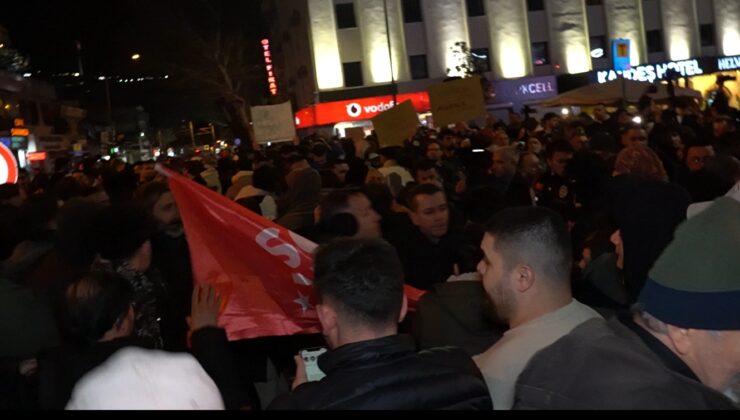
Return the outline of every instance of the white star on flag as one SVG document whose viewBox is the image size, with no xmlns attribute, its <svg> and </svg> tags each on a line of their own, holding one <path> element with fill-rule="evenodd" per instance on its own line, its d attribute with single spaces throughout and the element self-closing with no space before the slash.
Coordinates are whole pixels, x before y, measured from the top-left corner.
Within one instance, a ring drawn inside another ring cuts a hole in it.
<svg viewBox="0 0 740 420">
<path fill-rule="evenodd" d="M 308 309 L 313 308 L 313 307 L 314 306 L 310 304 L 309 297 L 304 296 L 299 292 L 298 291 L 299 297 L 292 302 L 294 302 L 301 306 L 301 308 L 304 315 L 305 313 Z"/>
</svg>

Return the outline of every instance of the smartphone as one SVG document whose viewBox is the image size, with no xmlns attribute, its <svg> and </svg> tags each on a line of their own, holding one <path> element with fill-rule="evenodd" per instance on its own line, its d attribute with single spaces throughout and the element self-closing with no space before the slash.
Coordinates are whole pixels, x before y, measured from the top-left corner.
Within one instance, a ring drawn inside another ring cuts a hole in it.
<svg viewBox="0 0 740 420">
<path fill-rule="evenodd" d="M 300 356 L 304 361 L 306 377 L 309 382 L 319 381 L 326 376 L 320 369 L 317 362 L 320 355 L 327 352 L 327 349 L 323 347 L 306 349 L 300 351 Z"/>
</svg>

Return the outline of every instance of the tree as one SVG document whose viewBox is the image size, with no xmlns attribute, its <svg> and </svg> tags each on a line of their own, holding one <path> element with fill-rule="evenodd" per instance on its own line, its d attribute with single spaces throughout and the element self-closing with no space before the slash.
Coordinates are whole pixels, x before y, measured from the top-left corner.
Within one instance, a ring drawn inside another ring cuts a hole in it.
<svg viewBox="0 0 740 420">
<path fill-rule="evenodd" d="M 475 58 L 466 42 L 456 42 L 450 49 L 457 63 L 453 69 L 446 68 L 447 80 L 451 80 L 476 76 L 480 77 L 484 100 L 487 101 L 493 97 L 493 86 L 485 75 L 487 70 L 487 66 L 484 61 Z"/>
<path fill-rule="evenodd" d="M 201 0 L 188 2 L 177 1 L 166 6 L 175 28 L 167 28 L 167 33 L 176 34 L 169 42 L 176 42 L 177 48 L 173 49 L 174 59 L 170 64 L 183 87 L 197 90 L 204 99 L 222 110 L 227 124 L 233 133 L 244 140 L 251 139 L 250 131 L 251 121 L 248 108 L 255 100 L 259 101 L 261 96 L 254 92 L 261 92 L 258 83 L 264 82 L 265 72 L 259 53 L 258 30 L 244 23 L 244 14 L 233 9 L 239 6 L 233 2 L 226 2 L 226 8 L 221 0 Z M 249 2 L 253 14 L 256 2 Z M 243 143 L 251 145 L 251 140 Z"/>
</svg>

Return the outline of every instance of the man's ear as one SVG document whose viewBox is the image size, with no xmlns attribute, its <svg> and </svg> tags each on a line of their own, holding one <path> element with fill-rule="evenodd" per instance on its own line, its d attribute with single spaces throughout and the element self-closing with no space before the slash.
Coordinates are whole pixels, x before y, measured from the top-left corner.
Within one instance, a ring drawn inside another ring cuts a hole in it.
<svg viewBox="0 0 740 420">
<path fill-rule="evenodd" d="M 410 219 L 414 226 L 419 226 L 418 219 L 418 218 L 414 211 L 410 211 L 407 213 Z"/>
<path fill-rule="evenodd" d="M 400 311 L 398 323 L 400 324 L 405 318 L 407 314 L 408 310 L 408 300 L 406 295 L 404 291 L 402 300 L 402 304 L 401 311 Z"/>
<path fill-rule="evenodd" d="M 337 327 L 337 315 L 335 310 L 330 306 L 322 304 L 316 305 L 316 309 L 319 320 L 321 324 L 324 335 L 327 335 Z"/>
<path fill-rule="evenodd" d="M 667 337 L 672 343 L 675 350 L 679 355 L 684 356 L 688 354 L 692 351 L 692 347 L 690 338 L 691 330 L 681 328 L 671 325 L 666 324 L 667 332 Z"/>
<path fill-rule="evenodd" d="M 531 266 L 525 264 L 521 264 L 516 267 L 512 272 L 513 279 L 516 290 L 521 293 L 525 292 L 531 288 L 534 284 L 536 279 L 536 275 L 534 271 Z"/>
</svg>

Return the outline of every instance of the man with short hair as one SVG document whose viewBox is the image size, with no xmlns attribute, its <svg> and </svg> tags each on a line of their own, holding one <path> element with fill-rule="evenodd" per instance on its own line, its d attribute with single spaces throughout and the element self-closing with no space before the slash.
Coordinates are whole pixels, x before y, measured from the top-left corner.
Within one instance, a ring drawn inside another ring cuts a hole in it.
<svg viewBox="0 0 740 420">
<path fill-rule="evenodd" d="M 372 204 L 365 193 L 359 190 L 339 190 L 331 193 L 322 199 L 319 206 L 318 230 L 314 238 L 319 243 L 325 243 L 337 237 L 345 237 L 369 239 L 377 239 L 383 237 L 380 224 L 381 216 L 373 209 Z"/>
<path fill-rule="evenodd" d="M 496 344 L 484 353 L 474 358 L 484 375 L 496 410 L 510 409 L 514 403 L 514 394 L 517 377 L 532 356 L 587 320 L 601 317 L 597 312 L 573 299 L 570 280 L 572 261 L 572 245 L 566 225 L 560 217 L 551 210 L 533 207 L 505 209 L 494 216 L 487 226 L 481 246 L 485 256 L 477 268 L 483 279 L 483 286 L 495 312 L 494 316 L 511 327 Z"/>
<path fill-rule="evenodd" d="M 740 246 L 740 203 L 730 198 L 722 198 L 708 209 L 679 227 L 672 242 L 654 264 L 632 314 L 627 313 L 609 321 L 590 320 L 536 355 L 518 378 L 515 408 L 532 409 L 659 409 L 663 410 L 738 409 L 728 397 L 740 402 L 740 266 L 736 253 Z"/>
<path fill-rule="evenodd" d="M 546 161 L 548 165 L 548 170 L 535 184 L 534 189 L 538 206 L 550 208 L 560 214 L 565 220 L 572 221 L 575 217 L 575 189 L 572 181 L 568 174 L 568 166 L 573 157 L 574 152 L 572 146 L 566 142 L 556 142 L 547 147 L 546 154 Z"/>
<path fill-rule="evenodd" d="M 648 140 L 647 132 L 642 126 L 635 124 L 630 124 L 622 128 L 621 135 L 621 144 L 623 148 L 624 148 L 639 144 L 646 145 Z"/>
<path fill-rule="evenodd" d="M 414 174 L 415 181 L 419 184 L 433 184 L 442 187 L 443 183 L 436 166 L 434 162 L 430 160 L 422 160 L 415 166 L 414 170 Z"/>
<path fill-rule="evenodd" d="M 454 266 L 458 260 L 458 254 L 464 241 L 462 235 L 455 230 L 450 230 L 450 208 L 445 193 L 440 187 L 430 184 L 425 184 L 415 187 L 410 193 L 409 200 L 410 210 L 408 214 L 412 226 L 408 227 L 397 232 L 393 232 L 389 240 L 397 249 L 405 271 L 405 277 L 407 284 L 422 290 L 429 290 L 436 283 L 444 282 L 453 274 Z"/>
<path fill-rule="evenodd" d="M 320 248 L 314 258 L 315 290 L 318 302 L 316 309 L 329 350 L 318 357 L 318 367 L 327 375 L 318 382 L 307 382 L 303 359 L 296 356 L 297 370 L 292 392 L 276 399 L 267 409 L 393 410 L 450 409 L 491 409 L 491 403 L 482 377 L 472 360 L 462 350 L 450 348 L 426 350 L 417 354 L 412 337 L 398 334 L 398 323 L 406 316 L 407 304 L 403 289 L 403 273 L 401 264 L 392 246 L 381 240 L 342 239 Z"/>
<path fill-rule="evenodd" d="M 714 150 L 712 146 L 700 144 L 695 144 L 687 146 L 686 152 L 685 165 L 690 172 L 697 172 L 703 169 L 706 160 L 714 155 Z"/>
<path fill-rule="evenodd" d="M 532 200 L 530 193 L 530 186 L 527 182 L 521 175 L 517 173 L 517 168 L 519 160 L 519 153 L 513 146 L 499 148 L 494 152 L 491 170 L 493 176 L 492 185 L 494 189 L 501 193 L 507 206 L 515 206 L 532 205 Z"/>
</svg>

